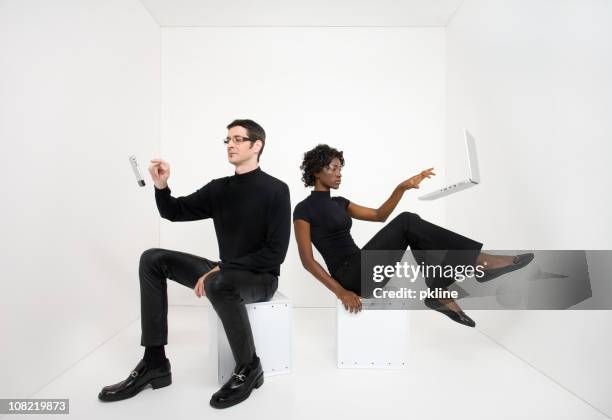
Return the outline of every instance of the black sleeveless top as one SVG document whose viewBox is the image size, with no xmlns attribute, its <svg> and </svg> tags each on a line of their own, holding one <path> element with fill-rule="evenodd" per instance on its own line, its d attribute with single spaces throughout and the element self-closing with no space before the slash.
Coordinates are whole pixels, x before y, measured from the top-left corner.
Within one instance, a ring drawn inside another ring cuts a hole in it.
<svg viewBox="0 0 612 420">
<path fill-rule="evenodd" d="M 334 276 L 336 271 L 344 261 L 360 252 L 360 248 L 355 243 L 350 233 L 352 221 L 346 210 L 350 201 L 343 197 L 330 197 L 330 191 L 313 191 L 308 197 L 296 205 L 293 214 L 293 221 L 300 219 L 304 220 L 310 224 L 312 242 L 323 258 L 330 274 Z"/>
</svg>

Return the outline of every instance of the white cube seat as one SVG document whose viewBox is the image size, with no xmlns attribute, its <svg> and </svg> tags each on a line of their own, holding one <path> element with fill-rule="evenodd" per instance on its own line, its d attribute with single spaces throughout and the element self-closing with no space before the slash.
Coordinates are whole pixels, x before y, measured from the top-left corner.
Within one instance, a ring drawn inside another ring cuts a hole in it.
<svg viewBox="0 0 612 420">
<path fill-rule="evenodd" d="M 337 299 L 337 368 L 373 368 L 400 369 L 408 367 L 409 347 L 409 311 L 396 309 L 373 309 L 385 304 L 375 299 L 362 299 L 362 311 L 355 313 L 351 313 L 344 308 L 341 301 Z"/>
<path fill-rule="evenodd" d="M 245 304 L 250 322 L 257 354 L 261 361 L 265 376 L 291 373 L 292 357 L 292 301 L 277 291 L 270 301 Z M 220 385 L 227 381 L 235 368 L 235 362 L 222 323 L 209 301 L 209 332 L 211 363 L 217 366 L 217 379 Z"/>
</svg>

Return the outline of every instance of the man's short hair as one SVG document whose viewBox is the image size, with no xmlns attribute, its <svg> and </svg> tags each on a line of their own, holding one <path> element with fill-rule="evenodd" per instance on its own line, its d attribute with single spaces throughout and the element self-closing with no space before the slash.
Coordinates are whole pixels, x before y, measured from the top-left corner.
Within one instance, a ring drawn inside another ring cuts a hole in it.
<svg viewBox="0 0 612 420">
<path fill-rule="evenodd" d="M 266 135 L 264 129 L 259 124 L 252 120 L 248 119 L 236 119 L 227 126 L 228 130 L 233 127 L 239 126 L 245 128 L 247 131 L 247 135 L 251 140 L 252 145 L 256 140 L 261 140 L 262 144 L 261 148 L 257 156 L 257 160 L 259 163 L 259 159 L 263 151 L 265 144 L 265 139 Z"/>
</svg>

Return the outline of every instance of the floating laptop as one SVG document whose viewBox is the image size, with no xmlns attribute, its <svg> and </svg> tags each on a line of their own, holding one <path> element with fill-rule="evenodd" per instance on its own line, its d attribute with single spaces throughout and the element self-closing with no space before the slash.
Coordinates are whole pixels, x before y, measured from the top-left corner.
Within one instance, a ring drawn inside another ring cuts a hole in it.
<svg viewBox="0 0 612 420">
<path fill-rule="evenodd" d="M 480 178 L 476 152 L 476 147 L 474 137 L 465 128 L 464 131 L 469 168 L 469 178 L 467 179 L 450 185 L 433 192 L 417 197 L 422 200 L 432 200 L 449 195 L 456 192 L 461 191 L 476 185 L 480 182 Z"/>
</svg>

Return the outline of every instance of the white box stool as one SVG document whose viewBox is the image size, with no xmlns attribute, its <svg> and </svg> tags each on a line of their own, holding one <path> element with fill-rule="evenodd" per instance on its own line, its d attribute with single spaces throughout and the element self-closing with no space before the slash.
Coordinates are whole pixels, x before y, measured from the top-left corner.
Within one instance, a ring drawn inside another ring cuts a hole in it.
<svg viewBox="0 0 612 420">
<path fill-rule="evenodd" d="M 265 377 L 291 372 L 292 352 L 292 301 L 277 291 L 270 301 L 245 304 L 250 322 L 257 354 L 261 361 Z M 217 379 L 220 385 L 227 381 L 234 370 L 235 362 L 221 321 L 209 301 L 207 300 L 209 312 L 209 330 L 211 361 L 217 368 Z"/>
<path fill-rule="evenodd" d="M 357 313 L 351 313 L 344 308 L 341 301 L 337 299 L 337 368 L 375 368 L 400 369 L 408 367 L 409 349 L 409 310 L 371 309 L 385 304 L 375 299 L 362 299 L 362 311 Z"/>
</svg>

